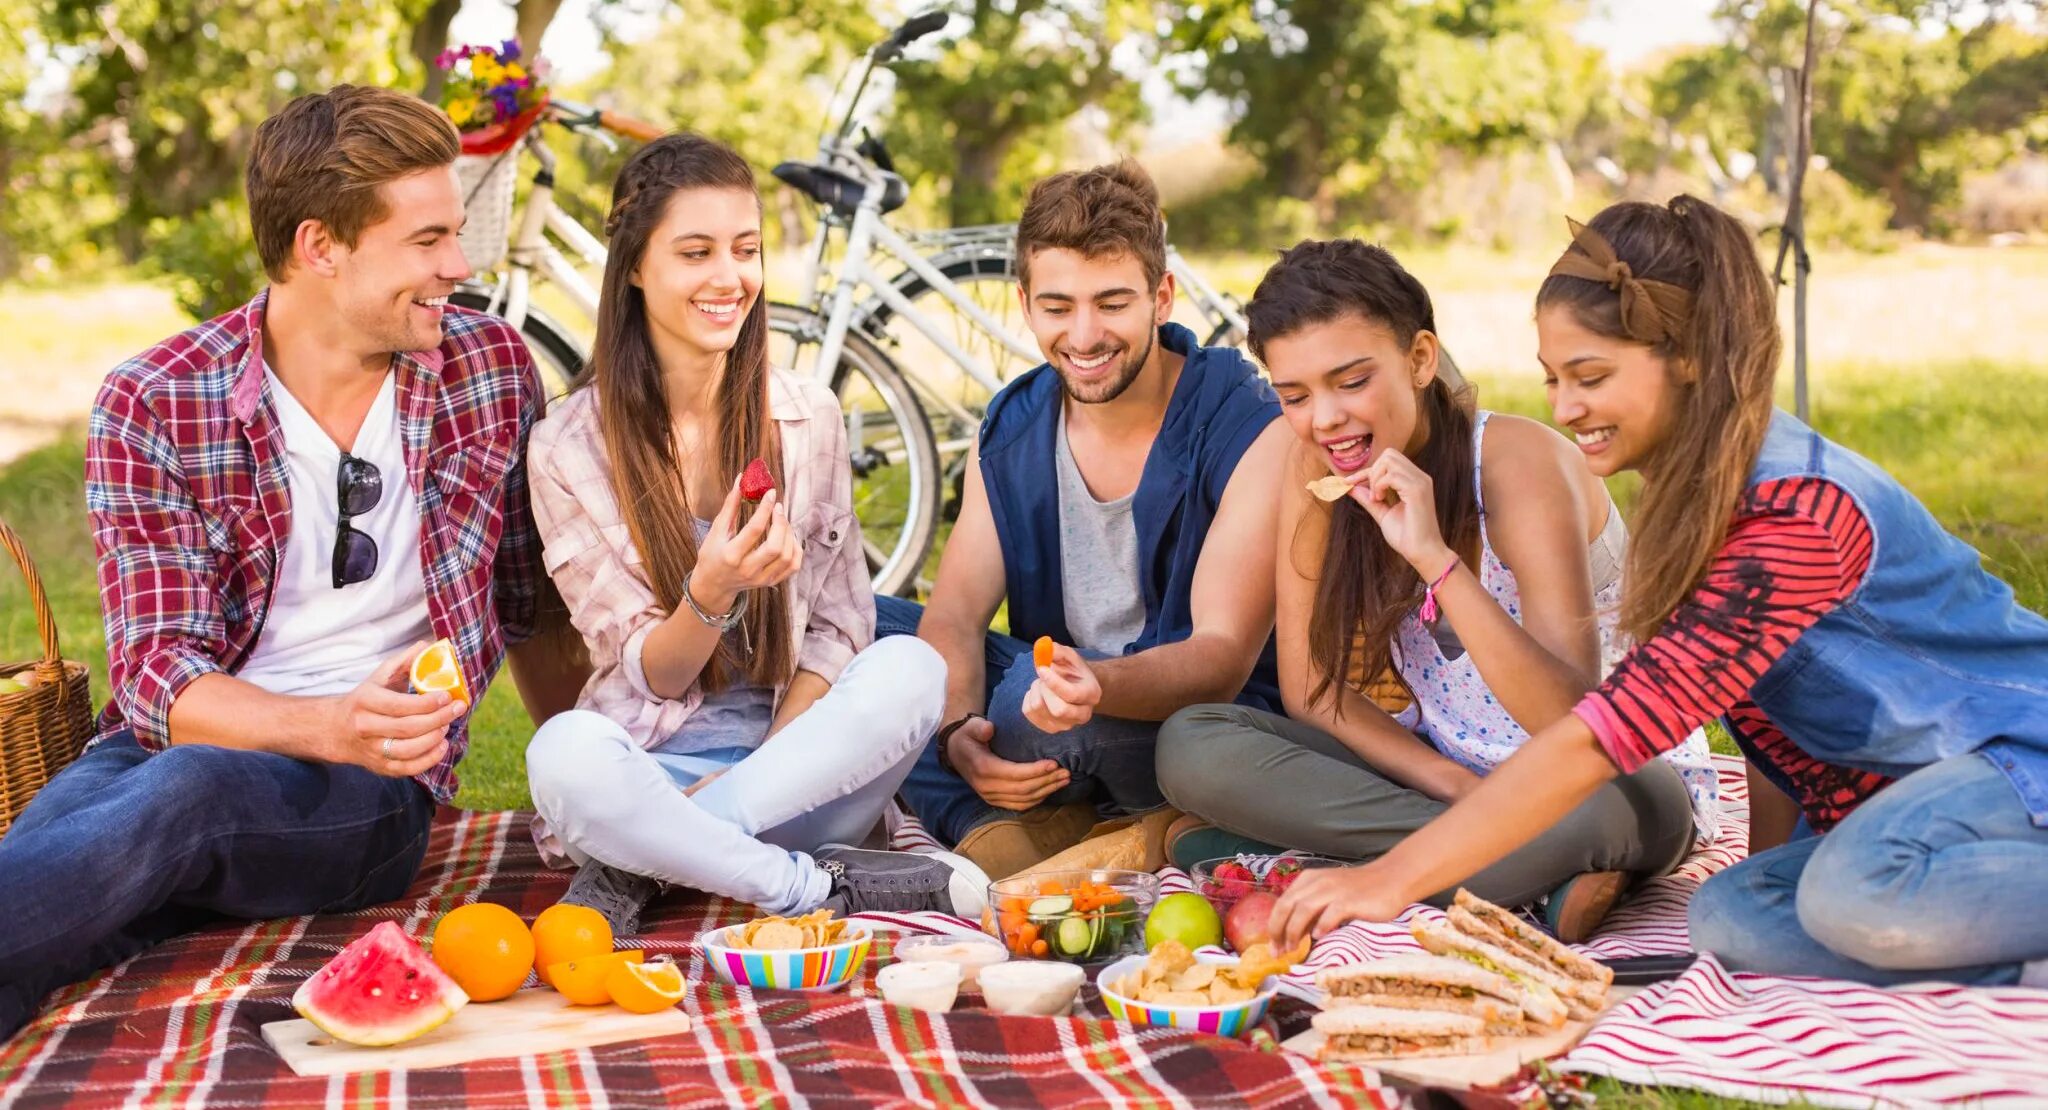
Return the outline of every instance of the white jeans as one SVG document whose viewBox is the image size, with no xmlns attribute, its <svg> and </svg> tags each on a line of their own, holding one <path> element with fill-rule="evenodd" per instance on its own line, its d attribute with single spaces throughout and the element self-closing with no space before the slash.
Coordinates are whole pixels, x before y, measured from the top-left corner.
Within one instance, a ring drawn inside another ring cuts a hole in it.
<svg viewBox="0 0 2048 1110">
<path fill-rule="evenodd" d="M 946 665 L 932 648 L 912 636 L 879 639 L 852 660 L 826 694 L 757 750 L 671 755 L 641 748 L 617 722 L 579 709 L 552 717 L 535 734 L 526 755 L 534 806 L 576 864 L 593 859 L 626 871 L 754 904 L 771 913 L 803 913 L 829 895 L 830 878 L 805 851 L 830 842 L 856 842 L 871 830 L 938 725 L 944 709 Z M 679 789 L 721 769 L 724 773 L 693 796 Z"/>
</svg>

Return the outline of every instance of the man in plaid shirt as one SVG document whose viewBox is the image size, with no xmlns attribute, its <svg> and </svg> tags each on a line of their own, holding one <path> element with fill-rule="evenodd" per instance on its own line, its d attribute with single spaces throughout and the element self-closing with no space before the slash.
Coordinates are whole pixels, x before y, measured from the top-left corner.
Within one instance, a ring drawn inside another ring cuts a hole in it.
<svg viewBox="0 0 2048 1110">
<path fill-rule="evenodd" d="M 409 691 L 409 665 L 429 639 L 447 637 L 477 699 L 512 643 L 531 634 L 540 579 L 523 452 L 543 399 L 526 347 L 504 322 L 446 307 L 447 296 L 470 272 L 456 241 L 464 206 L 452 167 L 460 142 L 450 122 L 426 102 L 385 90 L 345 86 L 295 100 L 258 130 L 247 175 L 251 225 L 272 286 L 248 305 L 165 341 L 112 371 L 92 412 L 86 490 L 98 554 L 113 695 L 92 748 L 48 784 L 0 843 L 0 883 L 10 910 L 0 921 L 0 1041 L 28 1022 L 46 993 L 210 920 L 343 911 L 400 896 L 422 862 L 435 803 L 450 801 L 467 739 L 464 701 Z"/>
</svg>

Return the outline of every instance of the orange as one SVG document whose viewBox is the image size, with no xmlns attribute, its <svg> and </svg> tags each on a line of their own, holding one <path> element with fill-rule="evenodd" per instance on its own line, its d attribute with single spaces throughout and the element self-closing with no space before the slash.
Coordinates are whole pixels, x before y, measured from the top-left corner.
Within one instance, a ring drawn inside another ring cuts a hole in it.
<svg viewBox="0 0 2048 1110">
<path fill-rule="evenodd" d="M 629 1012 L 637 1014 L 653 1013 L 672 1007 L 681 1000 L 685 992 L 685 980 L 682 970 L 668 956 L 659 956 L 650 961 L 620 963 L 610 968 L 604 984 L 612 1001 Z"/>
<path fill-rule="evenodd" d="M 547 966 L 547 976 L 552 985 L 574 1005 L 603 1005 L 613 1000 L 606 986 L 609 974 L 620 964 L 638 964 L 643 957 L 640 949 L 583 957 Z"/>
<path fill-rule="evenodd" d="M 514 911 L 495 903 L 473 903 L 448 912 L 436 924 L 432 938 L 432 958 L 475 1002 L 488 1002 L 506 998 L 518 990 L 533 967 L 536 949 L 533 935 L 524 921 Z"/>
<path fill-rule="evenodd" d="M 470 693 L 462 673 L 451 641 L 443 638 L 424 650 L 413 662 L 410 675 L 412 688 L 417 694 L 444 690 L 454 699 L 467 704 L 471 701 Z"/>
<path fill-rule="evenodd" d="M 611 929 L 603 915 L 590 907 L 559 903 L 543 911 L 533 922 L 532 930 L 535 946 L 534 966 L 540 971 L 542 982 L 553 986 L 549 974 L 552 965 L 611 952 L 613 940 Z"/>
</svg>

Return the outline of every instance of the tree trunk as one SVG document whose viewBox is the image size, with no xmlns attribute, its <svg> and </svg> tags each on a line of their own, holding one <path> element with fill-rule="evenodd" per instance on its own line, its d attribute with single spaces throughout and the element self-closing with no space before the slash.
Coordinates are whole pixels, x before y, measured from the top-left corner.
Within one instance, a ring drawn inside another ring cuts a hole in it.
<svg viewBox="0 0 2048 1110">
<path fill-rule="evenodd" d="M 461 5 L 461 0 L 433 0 L 412 31 L 410 41 L 411 55 L 421 63 L 424 74 L 422 97 L 431 102 L 438 102 L 445 79 L 445 72 L 435 65 L 435 59 L 448 45 L 449 28 Z"/>
<path fill-rule="evenodd" d="M 999 218 L 995 201 L 995 189 L 1003 162 L 1016 139 L 1015 133 L 1005 131 L 994 135 L 978 136 L 959 135 L 954 141 L 955 169 L 947 211 L 953 227 L 959 227 L 994 222 Z"/>
<path fill-rule="evenodd" d="M 538 55 L 544 35 L 564 0 L 517 0 L 516 33 L 524 54 L 529 58 Z"/>
</svg>

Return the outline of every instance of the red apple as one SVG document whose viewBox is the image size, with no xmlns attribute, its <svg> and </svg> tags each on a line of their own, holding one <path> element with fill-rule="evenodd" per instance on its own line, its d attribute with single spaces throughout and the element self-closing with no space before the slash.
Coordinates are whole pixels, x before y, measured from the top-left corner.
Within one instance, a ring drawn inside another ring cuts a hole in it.
<svg viewBox="0 0 2048 1110">
<path fill-rule="evenodd" d="M 1268 891 L 1253 891 L 1245 895 L 1232 906 L 1225 919 L 1225 934 L 1232 948 L 1241 953 L 1259 941 L 1270 941 L 1270 919 L 1278 898 Z"/>
</svg>

